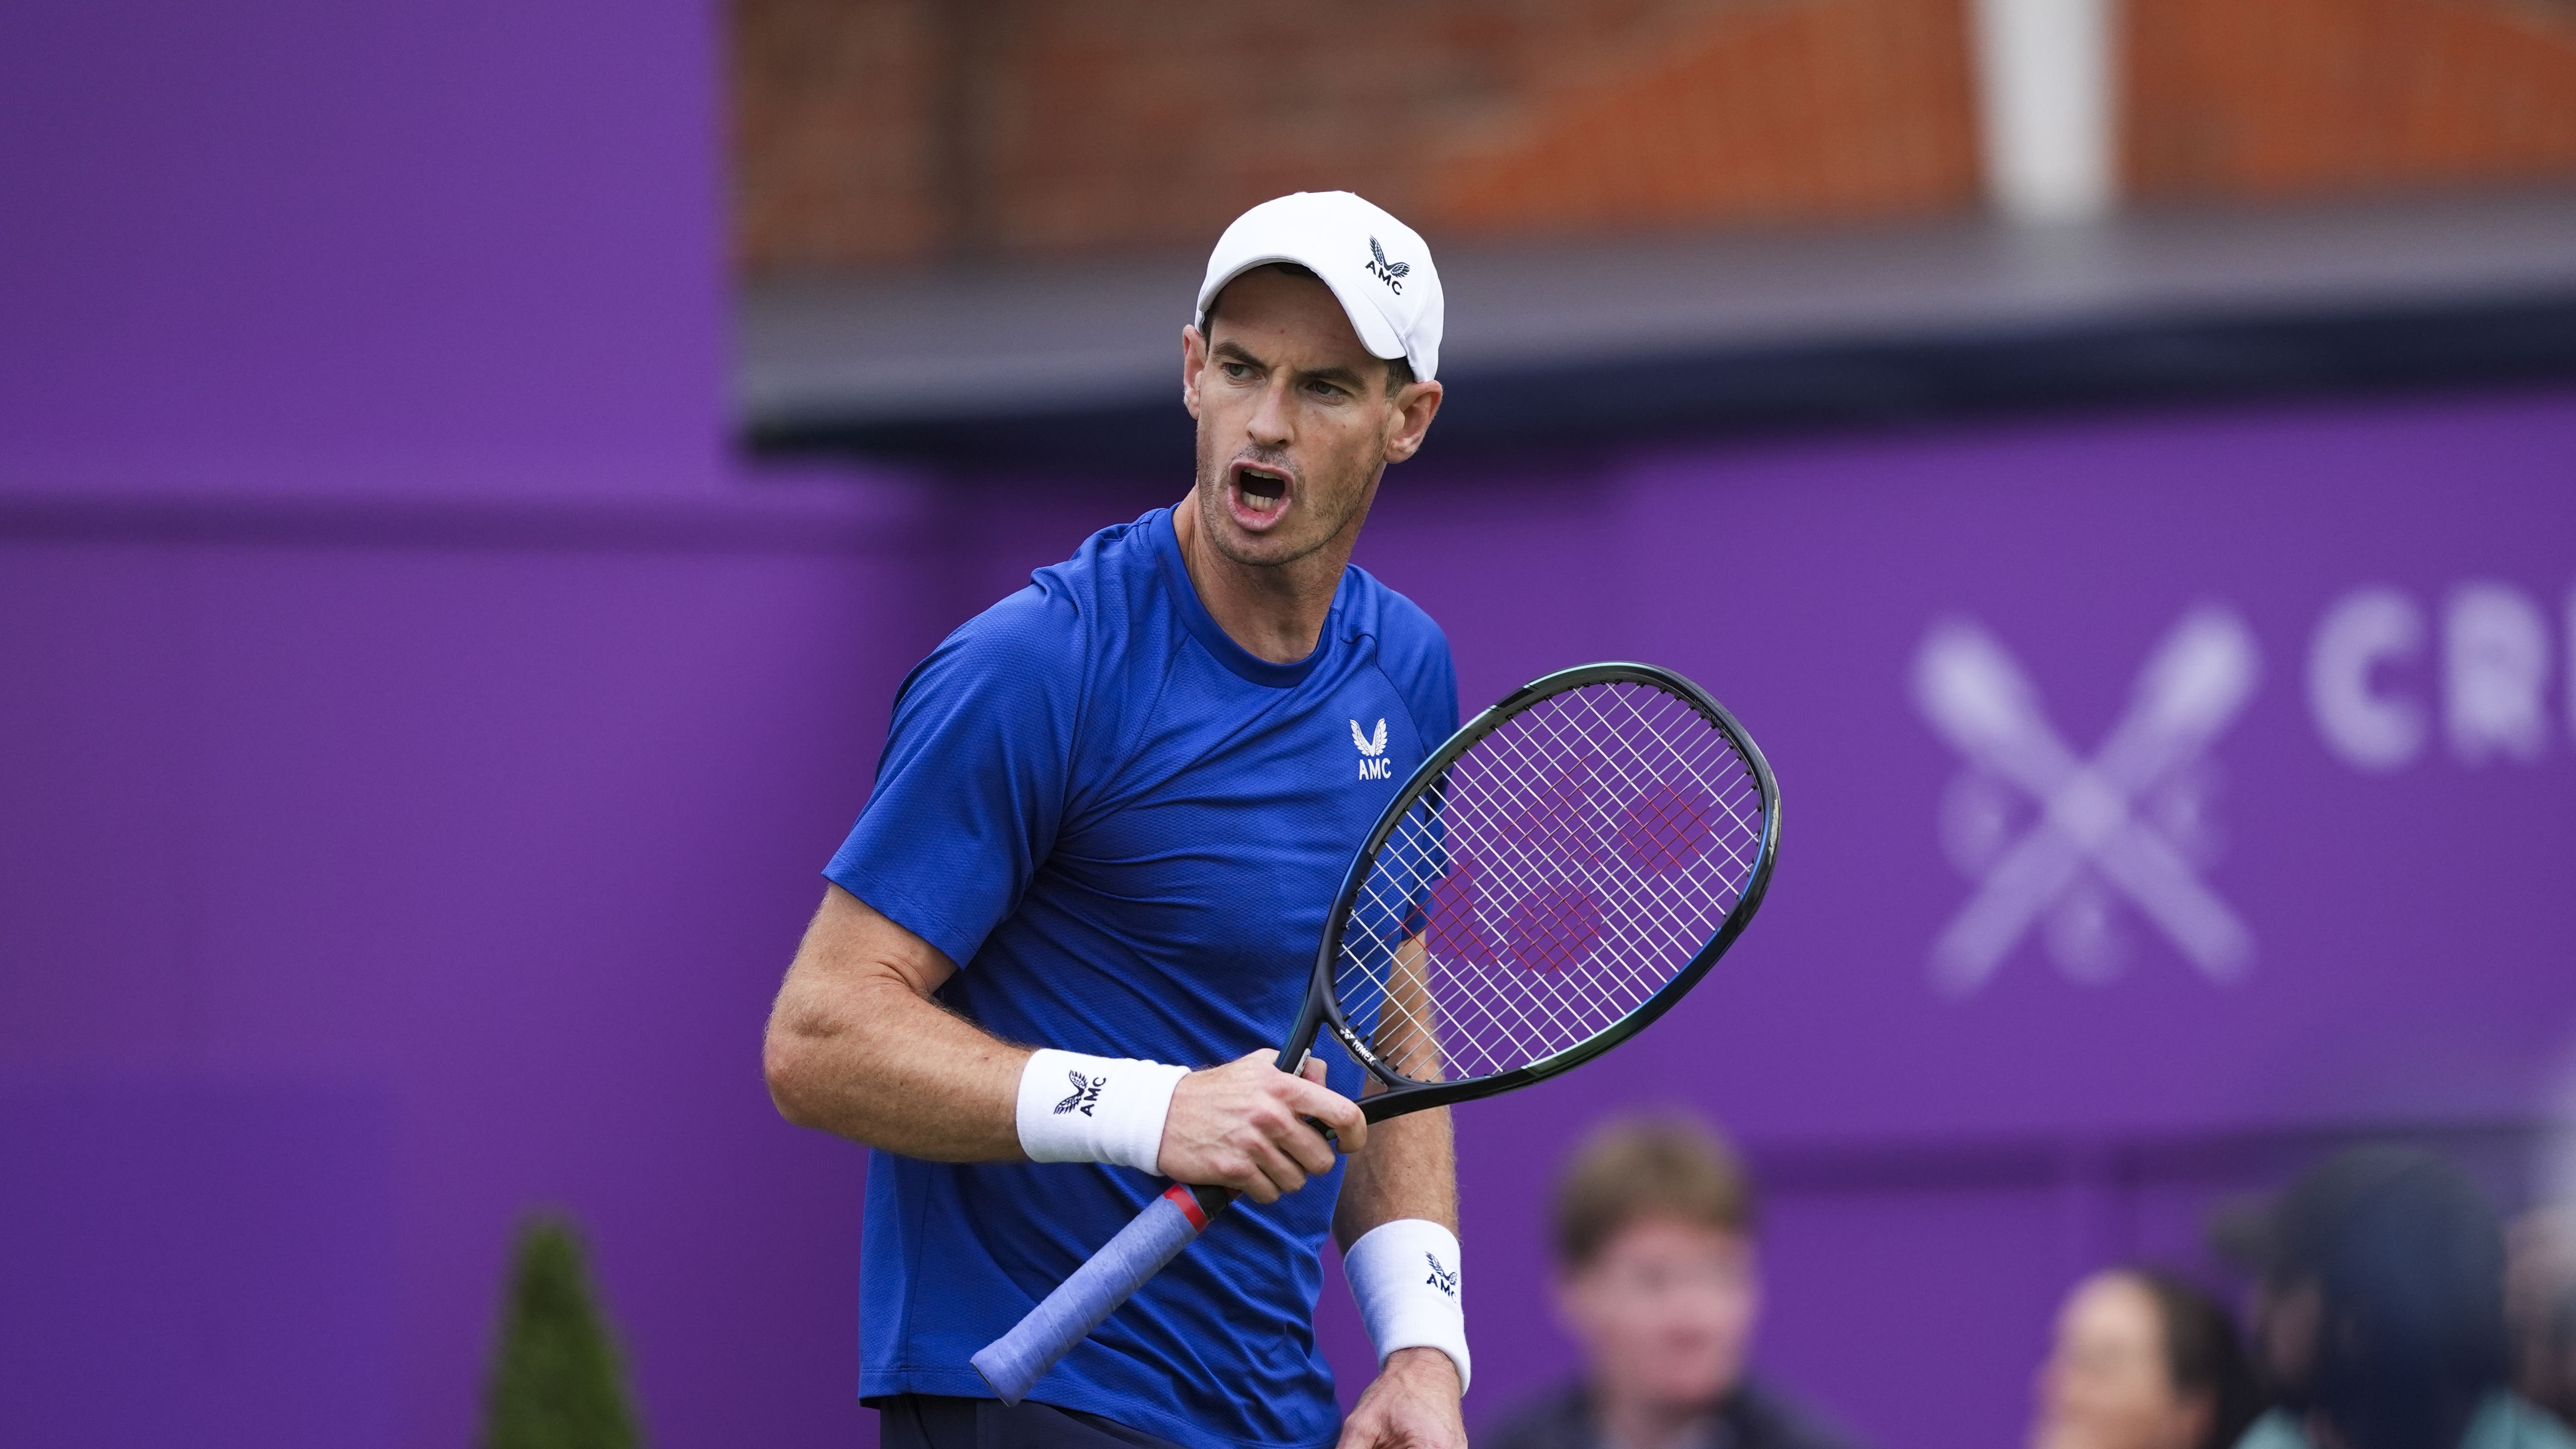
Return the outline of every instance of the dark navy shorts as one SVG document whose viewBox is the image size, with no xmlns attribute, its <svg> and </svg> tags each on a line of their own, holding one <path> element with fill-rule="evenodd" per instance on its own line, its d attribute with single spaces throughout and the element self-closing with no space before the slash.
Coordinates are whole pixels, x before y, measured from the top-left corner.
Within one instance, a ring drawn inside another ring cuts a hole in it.
<svg viewBox="0 0 2576 1449">
<path fill-rule="evenodd" d="M 995 1400 L 911 1394 L 872 1398 L 866 1402 L 880 1412 L 880 1449 L 1177 1449 L 1169 1443 L 1099 1416 L 1028 1401 L 1009 1407 Z"/>
</svg>

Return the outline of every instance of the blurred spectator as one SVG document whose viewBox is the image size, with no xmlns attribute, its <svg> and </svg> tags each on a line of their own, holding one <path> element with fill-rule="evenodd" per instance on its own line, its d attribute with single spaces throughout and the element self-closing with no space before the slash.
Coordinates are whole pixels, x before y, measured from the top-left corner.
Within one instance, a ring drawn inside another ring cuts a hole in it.
<svg viewBox="0 0 2576 1449">
<path fill-rule="evenodd" d="M 2512 1224 L 2507 1237 L 2506 1311 L 2512 1346 L 2514 1388 L 2526 1400 L 2556 1416 L 2563 1424 L 2576 1422 L 2576 1208 L 2549 1206 L 2527 1212 Z"/>
<path fill-rule="evenodd" d="M 2280 1406 L 2259 1419 L 2239 1444 L 2242 1449 L 2576 1449 L 2576 1439 L 2509 1392 L 2504 1303 L 2505 1245 L 2498 1217 L 2466 1175 L 2430 1154 L 2396 1148 L 2363 1148 L 2342 1153 L 2313 1169 L 2265 1212 L 2237 1223 L 2221 1244 L 2260 1272 L 2255 1292 L 2255 1357 Z"/>
<path fill-rule="evenodd" d="M 1684 1119 L 1633 1119 L 1604 1124 L 1581 1145 L 1556 1189 L 1554 1223 L 1559 1312 L 1585 1353 L 1584 1380 L 1530 1404 L 1476 1440 L 1485 1449 L 1845 1449 L 1849 1441 L 1746 1375 L 1746 1357 L 1760 1308 L 1754 1187 L 1734 1155 L 1704 1127 Z"/>
<path fill-rule="evenodd" d="M 2115 1269 L 2085 1278 L 2070 1294 L 2058 1320 L 2054 1345 L 2038 1381 L 2038 1417 L 2031 1449 L 2224 1449 L 2234 1444 L 2257 1413 L 2255 1385 L 2234 1325 L 2223 1308 L 2208 1295 L 2170 1275 L 2143 1269 Z"/>
</svg>

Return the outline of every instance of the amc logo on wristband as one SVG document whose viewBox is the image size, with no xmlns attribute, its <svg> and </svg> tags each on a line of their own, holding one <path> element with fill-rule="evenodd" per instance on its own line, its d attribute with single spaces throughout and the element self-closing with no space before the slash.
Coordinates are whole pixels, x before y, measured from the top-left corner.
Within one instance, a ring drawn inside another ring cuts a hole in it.
<svg viewBox="0 0 2576 1449">
<path fill-rule="evenodd" d="M 1054 1106 L 1051 1115 L 1062 1115 L 1078 1108 L 1083 1115 L 1091 1116 L 1108 1081 L 1106 1075 L 1087 1079 L 1080 1071 L 1069 1071 L 1067 1075 L 1074 1089 L 1072 1093 Z"/>
</svg>

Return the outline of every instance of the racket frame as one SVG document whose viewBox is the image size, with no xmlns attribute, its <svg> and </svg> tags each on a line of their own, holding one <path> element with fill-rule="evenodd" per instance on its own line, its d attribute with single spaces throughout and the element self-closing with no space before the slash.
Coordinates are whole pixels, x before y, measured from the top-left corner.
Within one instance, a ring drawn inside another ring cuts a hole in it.
<svg viewBox="0 0 2576 1449">
<path fill-rule="evenodd" d="M 1616 1046 L 1657 1020 L 1709 970 L 1750 921 L 1766 892 L 1776 855 L 1780 817 L 1777 783 L 1762 752 L 1730 712 L 1693 682 L 1668 670 L 1640 663 L 1612 661 L 1582 665 L 1539 677 L 1485 709 L 1452 734 L 1406 781 L 1357 851 L 1330 911 L 1304 1005 L 1279 1060 L 1281 1070 L 1294 1071 L 1324 1026 L 1382 1090 L 1364 1097 L 1360 1104 L 1369 1122 L 1506 1092 L 1565 1072 Z M 1764 816 L 1752 871 L 1723 923 L 1682 970 L 1612 1025 L 1552 1055 L 1503 1072 L 1438 1083 L 1421 1083 L 1386 1066 L 1343 1015 L 1335 986 L 1340 949 L 1353 904 L 1372 871 L 1379 852 L 1416 803 L 1445 789 L 1447 768 L 1486 736 L 1549 697 L 1591 684 L 1625 682 L 1651 687 L 1683 700 L 1720 729 L 1756 779 Z"/>
</svg>

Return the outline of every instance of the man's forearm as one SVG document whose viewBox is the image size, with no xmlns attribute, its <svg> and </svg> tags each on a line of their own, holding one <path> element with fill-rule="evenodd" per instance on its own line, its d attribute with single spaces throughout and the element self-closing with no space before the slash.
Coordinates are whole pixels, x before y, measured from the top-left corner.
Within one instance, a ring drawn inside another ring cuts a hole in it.
<svg viewBox="0 0 2576 1449">
<path fill-rule="evenodd" d="M 1345 1250 L 1368 1231 L 1387 1222 L 1414 1217 L 1436 1222 L 1454 1234 L 1458 1225 L 1454 1149 L 1448 1110 L 1444 1107 L 1398 1117 L 1372 1127 L 1366 1149 L 1352 1155 L 1333 1223 L 1337 1241 Z M 1417 933 L 1399 945 L 1387 986 L 1388 1000 L 1376 1046 L 1383 1055 L 1426 1079 L 1445 1061 L 1432 1026 L 1440 1018 L 1429 993 L 1429 960 L 1424 937 Z"/>
<path fill-rule="evenodd" d="M 952 969 L 918 940 L 837 888 L 828 894 L 774 1003 L 764 1048 L 764 1070 L 773 1099 L 788 1120 L 915 1158 L 942 1161 L 1024 1160 L 1015 1118 L 1018 1083 L 1030 1051 L 998 1039 L 927 997 Z"/>
<path fill-rule="evenodd" d="M 1365 1149 L 1352 1155 L 1333 1224 L 1359 1308 L 1381 1356 L 1381 1369 L 1345 1426 L 1342 1445 L 1465 1445 L 1458 1404 L 1467 1383 L 1469 1358 L 1459 1313 L 1456 1247 L 1457 1205 L 1453 1144 L 1447 1110 L 1439 1108 L 1374 1124 Z M 1409 1219 L 1425 1220 L 1439 1227 L 1397 1227 L 1361 1245 L 1372 1231 Z M 1426 1278 L 1420 1252 L 1430 1249 L 1432 1276 Z"/>
<path fill-rule="evenodd" d="M 862 987 L 847 1014 L 809 1015 L 790 1024 L 783 1043 L 773 1031 L 772 1052 L 799 1059 L 784 1072 L 772 1069 L 773 1094 L 789 1120 L 914 1158 L 956 1162 L 1024 1159 L 1014 1122 L 1017 1087 L 1029 1050 L 1003 1042 L 895 982 Z"/>
<path fill-rule="evenodd" d="M 1322 1121 L 1363 1149 L 1371 1135 L 1356 1106 L 1306 1076 L 1277 1072 L 1266 1050 L 1196 1073 L 1161 1064 L 1070 1055 L 1086 1077 L 1088 1102 L 1080 1116 L 1068 1117 L 1063 1072 L 1040 1073 L 1039 1094 L 1024 1098 L 1033 1052 L 994 1037 L 932 999 L 957 968 L 939 951 L 836 885 L 828 889 L 774 1003 L 764 1045 L 764 1070 L 773 1100 L 788 1120 L 912 1157 L 940 1161 L 1097 1161 L 1229 1187 L 1267 1203 L 1333 1166 L 1333 1151 L 1307 1122 Z"/>
<path fill-rule="evenodd" d="M 1403 1218 L 1427 1219 L 1455 1232 L 1458 1220 L 1454 1149 L 1448 1110 L 1442 1107 L 1395 1118 L 1371 1126 L 1366 1148 L 1350 1157 L 1333 1224 L 1336 1241 L 1346 1249 L 1374 1227 Z"/>
</svg>

